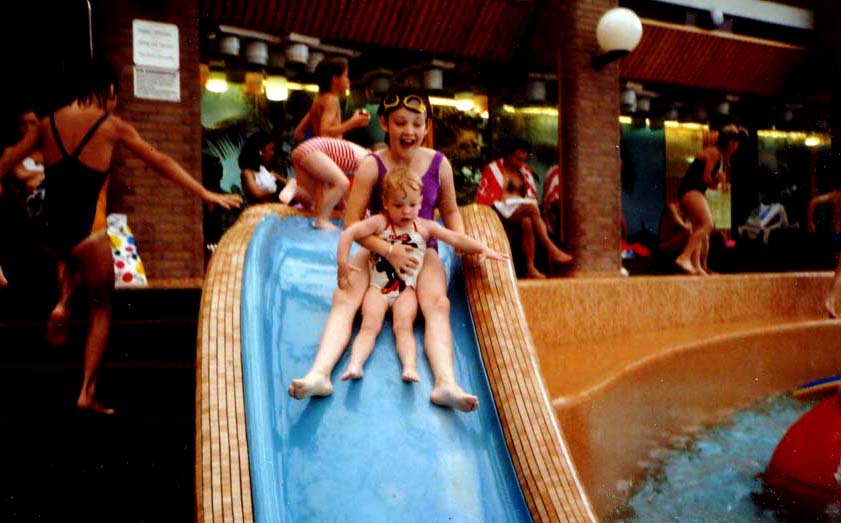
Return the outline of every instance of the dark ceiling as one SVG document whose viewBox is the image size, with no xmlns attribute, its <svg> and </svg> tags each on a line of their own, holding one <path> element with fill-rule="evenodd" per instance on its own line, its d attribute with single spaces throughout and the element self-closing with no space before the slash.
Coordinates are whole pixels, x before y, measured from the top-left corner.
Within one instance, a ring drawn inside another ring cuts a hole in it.
<svg viewBox="0 0 841 523">
<path fill-rule="evenodd" d="M 356 0 L 243 0 L 236 2 L 221 0 L 200 0 L 200 14 L 217 23 L 249 29 L 282 37 L 292 32 L 319 38 L 323 42 L 364 50 L 356 69 L 389 67 L 397 56 L 405 64 L 407 50 L 419 63 L 432 57 L 456 61 L 468 69 L 501 72 L 503 76 L 513 70 L 553 71 L 553 53 L 544 51 L 561 46 L 564 37 L 557 29 L 566 15 L 563 0 Z M 684 85 L 728 92 L 767 95 L 785 94 L 787 90 L 815 90 L 790 79 L 795 72 L 802 77 L 808 53 L 806 44 L 794 44 L 644 18 L 644 36 L 638 48 L 621 62 L 621 77 L 627 80 L 673 85 Z M 783 3 L 805 7 L 809 2 L 791 0 Z"/>
</svg>

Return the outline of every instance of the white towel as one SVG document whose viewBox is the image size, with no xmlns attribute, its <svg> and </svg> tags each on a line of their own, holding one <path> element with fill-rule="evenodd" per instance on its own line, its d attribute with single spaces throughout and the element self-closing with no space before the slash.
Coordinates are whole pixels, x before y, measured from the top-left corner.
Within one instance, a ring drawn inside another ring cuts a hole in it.
<svg viewBox="0 0 841 523">
<path fill-rule="evenodd" d="M 493 203 L 494 208 L 504 217 L 507 219 L 523 204 L 537 205 L 537 200 L 529 198 L 523 198 L 513 197 L 502 200 L 498 200 Z"/>
</svg>

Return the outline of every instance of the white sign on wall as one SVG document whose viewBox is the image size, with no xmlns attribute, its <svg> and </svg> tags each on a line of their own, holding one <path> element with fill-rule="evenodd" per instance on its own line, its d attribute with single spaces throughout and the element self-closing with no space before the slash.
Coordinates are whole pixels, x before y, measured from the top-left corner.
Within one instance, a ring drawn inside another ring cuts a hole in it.
<svg viewBox="0 0 841 523">
<path fill-rule="evenodd" d="M 180 101 L 180 80 L 178 71 L 151 67 L 141 66 L 136 65 L 134 68 L 134 96 L 138 98 L 178 102 Z"/>
<path fill-rule="evenodd" d="M 158 67 L 168 69 L 179 69 L 179 52 L 178 27 L 174 24 L 161 23 L 134 19 L 133 24 L 133 60 L 135 65 Z"/>
<path fill-rule="evenodd" d="M 134 96 L 138 98 L 179 102 L 180 98 L 179 49 L 179 34 L 177 25 L 136 19 L 132 23 L 133 33 L 134 90 Z"/>
</svg>

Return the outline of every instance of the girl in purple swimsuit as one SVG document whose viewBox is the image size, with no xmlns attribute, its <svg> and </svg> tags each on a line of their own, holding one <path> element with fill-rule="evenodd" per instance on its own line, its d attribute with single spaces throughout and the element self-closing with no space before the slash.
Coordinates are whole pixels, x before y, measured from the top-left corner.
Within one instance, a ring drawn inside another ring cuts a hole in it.
<svg viewBox="0 0 841 523">
<path fill-rule="evenodd" d="M 378 111 L 380 123 L 386 132 L 387 149 L 367 157 L 360 163 L 347 203 L 344 226 L 348 227 L 363 218 L 369 206 L 376 213 L 380 206 L 379 186 L 384 173 L 398 167 L 406 167 L 423 175 L 424 188 L 422 217 L 430 218 L 437 206 L 446 228 L 464 234 L 464 225 L 457 206 L 452 169 L 448 160 L 440 153 L 422 146 L 429 129 L 431 109 L 428 99 L 415 91 L 396 90 L 384 96 Z M 367 263 L 371 252 L 384 256 L 398 272 L 409 272 L 419 264 L 413 256 L 411 245 L 392 245 L 374 235 L 359 242 L 363 246 L 350 263 L 359 270 L 347 270 L 338 277 L 349 281 L 349 287 L 335 290 L 332 308 L 325 325 L 314 362 L 305 376 L 292 382 L 288 390 L 290 396 L 299 399 L 311 396 L 326 396 L 332 393 L 331 374 L 349 341 L 354 317 L 362 302 L 363 296 L 369 285 Z M 453 346 L 449 315 L 445 269 L 435 248 L 427 248 L 417 282 L 418 303 L 425 318 L 424 348 L 435 380 L 430 398 L 433 403 L 469 412 L 478 408 L 478 398 L 464 391 L 456 381 L 453 359 Z"/>
</svg>

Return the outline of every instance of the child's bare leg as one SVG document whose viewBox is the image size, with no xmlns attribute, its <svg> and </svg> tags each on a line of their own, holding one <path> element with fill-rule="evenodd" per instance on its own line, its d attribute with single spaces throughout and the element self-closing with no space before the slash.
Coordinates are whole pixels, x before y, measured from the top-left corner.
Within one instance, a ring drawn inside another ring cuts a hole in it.
<svg viewBox="0 0 841 523">
<path fill-rule="evenodd" d="M 79 263 L 81 281 L 87 290 L 90 310 L 84 360 L 84 379 L 77 403 L 77 408 L 105 414 L 112 414 L 114 410 L 102 406 L 96 396 L 97 382 L 107 344 L 111 321 L 111 301 L 114 285 L 114 273 L 110 242 L 107 235 L 103 232 L 84 240 L 73 252 Z"/>
<path fill-rule="evenodd" d="M 430 398 L 434 404 L 451 407 L 467 412 L 476 410 L 479 405 L 478 398 L 464 391 L 456 381 L 454 369 L 452 333 L 449 318 L 450 304 L 446 294 L 446 277 L 442 263 L 435 250 L 427 249 L 417 284 L 418 301 L 425 318 L 424 347 L 435 381 Z"/>
<path fill-rule="evenodd" d="M 293 156 L 293 167 L 295 171 L 295 178 L 290 178 L 284 188 L 279 195 L 280 201 L 287 204 L 294 200 L 301 204 L 308 209 L 315 209 L 317 202 L 317 181 L 296 156 Z"/>
<path fill-rule="evenodd" d="M 72 266 L 73 262 L 63 259 L 57 259 L 57 275 L 59 287 L 59 298 L 57 304 L 51 312 L 47 324 L 46 342 L 55 347 L 63 346 L 67 342 L 72 297 L 79 284 L 80 276 L 78 269 Z"/>
<path fill-rule="evenodd" d="M 376 338 L 382 328 L 383 321 L 389 305 L 378 289 L 369 288 L 364 296 L 362 306 L 362 324 L 352 346 L 348 366 L 341 376 L 341 380 L 356 379 L 362 378 L 364 374 L 363 367 L 373 350 Z"/>
<path fill-rule="evenodd" d="M 331 213 L 350 186 L 347 176 L 330 157 L 320 151 L 312 151 L 300 161 L 301 166 L 314 178 L 322 183 L 322 192 L 318 208 L 316 209 L 317 215 L 314 227 L 329 230 L 335 230 L 336 226 L 331 223 L 329 218 Z"/>
<path fill-rule="evenodd" d="M 408 288 L 397 298 L 392 307 L 393 328 L 395 336 L 396 350 L 402 365 L 402 378 L 404 382 L 419 382 L 420 378 L 417 369 L 417 349 L 413 329 L 418 307 L 417 296 L 413 288 Z"/>
<path fill-rule="evenodd" d="M 841 252 L 838 255 L 838 262 L 833 279 L 831 288 L 826 298 L 824 305 L 829 317 L 834 319 L 838 317 L 835 307 L 836 300 L 841 292 Z"/>
<path fill-rule="evenodd" d="M 0 266 L 0 288 L 2 288 L 8 285 L 8 281 L 5 276 L 2 269 L 2 266 Z"/>
<path fill-rule="evenodd" d="M 326 396 L 332 393 L 331 373 L 344 352 L 350 338 L 353 321 L 369 283 L 368 264 L 369 251 L 361 248 L 352 259 L 352 263 L 361 270 L 350 272 L 350 288 L 343 290 L 338 288 L 334 293 L 331 309 L 324 327 L 315 358 L 311 367 L 303 377 L 292 380 L 288 390 L 289 395 L 297 400 L 312 396 Z"/>
</svg>

